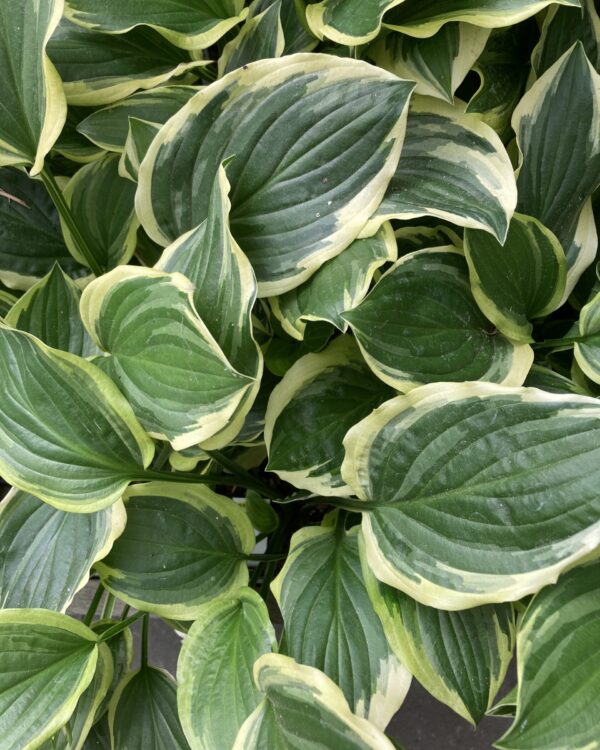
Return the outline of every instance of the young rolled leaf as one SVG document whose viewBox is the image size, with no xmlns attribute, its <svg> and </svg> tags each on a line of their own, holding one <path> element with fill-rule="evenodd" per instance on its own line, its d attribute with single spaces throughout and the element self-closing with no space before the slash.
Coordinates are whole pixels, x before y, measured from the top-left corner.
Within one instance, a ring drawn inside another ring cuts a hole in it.
<svg viewBox="0 0 600 750">
<path fill-rule="evenodd" d="M 119 176 L 119 156 L 110 153 L 101 159 L 83 167 L 71 178 L 64 191 L 64 196 L 70 206 L 72 216 L 101 268 L 107 271 L 130 260 L 135 250 L 137 229 L 139 225 L 134 208 L 135 185 Z M 84 261 L 66 223 L 62 221 L 63 235 L 71 253 L 80 263 Z"/>
<path fill-rule="evenodd" d="M 407 104 L 413 85 L 361 61 L 308 54 L 251 63 L 246 70 L 237 70 L 202 90 L 159 131 L 141 167 L 136 205 L 141 222 L 151 238 L 164 246 L 206 219 L 212 186 L 222 160 L 235 155 L 227 169 L 232 186 L 230 222 L 233 235 L 251 262 L 258 281 L 259 297 L 283 293 L 306 280 L 322 263 L 338 254 L 354 240 L 378 205 L 398 162 L 405 128 Z M 176 196 L 170 188 L 173 184 L 179 185 Z"/>
<path fill-rule="evenodd" d="M 406 391 L 420 384 L 443 381 L 485 380 L 507 385 L 521 386 L 533 361 L 533 351 L 528 345 L 515 343 L 495 331 L 478 307 L 471 291 L 466 260 L 456 248 L 448 246 L 418 251 L 404 256 L 384 275 L 365 300 L 355 309 L 342 315 L 349 322 L 367 363 L 377 377 L 397 390 Z"/>
<path fill-rule="evenodd" d="M 385 20 L 385 26 L 418 37 L 428 37 L 435 33 L 446 23 L 453 21 L 460 21 L 487 28 L 511 26 L 532 16 L 550 5 L 557 4 L 578 8 L 580 4 L 579 0 L 406 0 L 388 15 Z"/>
<path fill-rule="evenodd" d="M 309 31 L 305 16 L 305 9 L 304 4 L 295 0 L 282 0 L 281 5 L 281 20 L 284 32 L 285 44 L 284 54 L 289 55 L 300 52 L 308 52 L 314 49 L 320 41 Z M 256 0 L 256 6 L 264 10 L 274 0 Z"/>
<path fill-rule="evenodd" d="M 512 121 L 520 153 L 517 183 L 519 193 L 518 210 L 538 219 L 557 236 L 565 252 L 568 266 L 566 296 L 570 293 L 582 273 L 593 261 L 598 246 L 591 207 L 584 209 L 587 200 L 600 183 L 600 120 L 597 116 L 600 105 L 600 77 L 586 57 L 583 45 L 578 41 L 530 88 L 515 110 Z"/>
<path fill-rule="evenodd" d="M 41 608 L 65 612 L 78 591 L 87 583 L 92 565 L 105 556 L 125 527 L 126 517 L 123 504 L 119 501 L 107 509 L 89 514 L 63 512 L 25 492 L 13 489 L 0 503 L 0 608 Z"/>
<path fill-rule="evenodd" d="M 483 51 L 490 34 L 489 30 L 462 23 L 451 23 L 444 26 L 432 37 L 421 39 L 402 34 L 393 33 L 382 37 L 368 53 L 379 66 L 394 73 L 400 77 L 416 81 L 415 93 L 440 98 L 450 103 L 454 102 L 454 93 Z"/>
<path fill-rule="evenodd" d="M 474 115 L 464 113 L 459 109 L 436 99 L 416 97 L 413 101 L 408 121 L 401 162 L 388 187 L 383 199 L 363 233 L 367 234 L 387 219 L 412 219 L 424 216 L 433 216 L 461 226 L 480 229 L 492 233 L 500 242 L 504 242 L 517 200 L 515 180 L 510 160 L 497 134 Z"/>
<path fill-rule="evenodd" d="M 196 86 L 180 85 L 167 85 L 136 93 L 111 105 L 94 111 L 78 124 L 77 130 L 102 149 L 119 153 L 123 151 L 129 131 L 129 119 L 134 118 L 162 125 L 179 110 L 198 90 Z"/>
<path fill-rule="evenodd" d="M 404 0 L 376 0 L 366 3 L 361 0 L 323 0 L 306 6 L 306 19 L 311 30 L 319 39 L 327 38 L 340 44 L 354 47 L 371 41 L 377 36 L 380 30 L 383 16 L 386 11 L 400 4 Z"/>
<path fill-rule="evenodd" d="M 351 429 L 345 439 L 346 456 L 341 470 L 344 479 L 366 503 L 362 521 L 368 563 L 378 579 L 405 592 L 424 605 L 453 610 L 519 599 L 556 580 L 561 571 L 590 554 L 600 542 L 599 501 L 596 489 L 599 451 L 595 437 L 600 429 L 600 408 L 593 398 L 548 393 L 530 388 L 508 388 L 486 383 L 439 384 L 435 383 L 389 401 Z"/>
<path fill-rule="evenodd" d="M 205 603 L 218 596 L 231 594 L 248 583 L 248 571 L 245 556 L 251 552 L 255 544 L 254 533 L 243 509 L 228 498 L 216 494 L 203 485 L 179 485 L 166 481 L 133 486 L 123 495 L 128 517 L 127 526 L 106 557 L 96 565 L 104 586 L 122 600 L 138 608 L 175 619 L 194 620 Z"/>
<path fill-rule="evenodd" d="M 144 427 L 156 438 L 169 440 L 175 450 L 184 449 L 211 437 L 226 426 L 251 384 L 251 379 L 234 369 L 194 308 L 192 298 L 193 286 L 184 276 L 130 266 L 121 266 L 91 283 L 84 291 L 81 301 L 81 311 L 84 324 L 100 348 L 111 354 L 112 368 L 120 388 L 126 396 Z"/>
<path fill-rule="evenodd" d="M 69 719 L 82 695 L 94 676 L 98 654 L 97 638 L 91 630 L 73 618 L 41 609 L 0 609 L 0 735 L 7 748 L 14 750 L 27 750 L 38 747 L 55 734 Z"/>
<path fill-rule="evenodd" d="M 429 248 L 434 248 L 445 247 L 449 245 L 461 250 L 463 246 L 463 242 L 462 238 L 446 225 L 430 226 L 420 226 L 413 224 L 396 229 L 395 234 L 399 256 L 405 256 L 412 252 Z"/>
<path fill-rule="evenodd" d="M 180 238 L 165 250 L 155 267 L 160 271 L 183 273 L 194 285 L 193 298 L 195 309 L 233 367 L 251 383 L 231 422 L 221 432 L 216 434 L 203 445 L 208 449 L 220 448 L 230 443 L 239 432 L 259 390 L 263 366 L 262 353 L 254 338 L 251 316 L 257 293 L 257 285 L 252 267 L 233 237 L 229 227 L 230 202 L 229 197 L 230 186 L 222 165 L 218 171 L 212 190 L 207 217 L 200 226 Z"/>
<path fill-rule="evenodd" d="M 72 105 L 88 106 L 105 105 L 121 100 L 140 89 L 148 89 L 158 86 L 207 64 L 204 60 L 190 60 L 189 55 L 173 46 L 151 29 L 136 29 L 126 34 L 113 36 L 86 29 L 63 19 L 48 45 L 48 52 L 61 77 L 67 101 Z"/>
<path fill-rule="evenodd" d="M 380 618 L 390 646 L 401 662 L 432 695 L 475 726 L 492 704 L 503 681 L 512 658 L 515 642 L 515 618 L 512 604 L 487 605 L 457 612 L 449 612 L 422 605 L 401 591 L 378 581 L 364 559 L 363 575 L 373 605 Z"/>
<path fill-rule="evenodd" d="M 575 360 L 585 375 L 596 383 L 600 383 L 600 294 L 598 294 L 586 305 L 581 310 L 579 321 L 579 334 L 587 338 L 587 340 L 576 343 L 574 349 Z"/>
<path fill-rule="evenodd" d="M 154 455 L 154 445 L 137 421 L 129 404 L 111 380 L 94 365 L 72 354 L 51 349 L 32 336 L 0 324 L 0 368 L 3 386 L 0 393 L 0 473 L 6 481 L 62 510 L 87 513 L 107 507 L 117 501 L 131 480 L 142 475 Z"/>
<path fill-rule="evenodd" d="M 96 711 L 106 695 L 112 680 L 114 672 L 113 662 L 111 652 L 107 644 L 101 643 L 98 647 L 98 657 L 93 678 L 79 699 L 76 707 L 67 724 L 55 735 L 41 746 L 40 750 L 82 750 L 93 724 Z"/>
<path fill-rule="evenodd" d="M 0 81 L 0 166 L 11 165 L 28 165 L 33 176 L 43 169 L 44 159 L 59 136 L 66 119 L 67 107 L 60 79 L 45 50 L 49 39 L 60 20 L 64 5 L 63 0 L 20 0 L 3 2 L 0 8 L 0 27 L 3 33 L 0 43 L 0 68 L 5 72 Z"/>
<path fill-rule="evenodd" d="M 78 263 L 71 255 L 62 237 L 59 219 L 53 203 L 42 184 L 28 178 L 24 172 L 10 168 L 2 168 L 0 172 L 0 281 L 14 289 L 27 289 L 39 279 L 51 271 L 56 261 L 70 277 L 79 278 L 90 273 L 88 269 Z"/>
<path fill-rule="evenodd" d="M 352 490 L 339 475 L 344 453 L 342 441 L 348 429 L 377 406 L 393 395 L 393 391 L 371 374 L 350 336 L 337 338 L 324 352 L 305 355 L 290 368 L 280 383 L 274 388 L 268 404 L 265 420 L 264 437 L 269 457 L 268 469 L 296 486 L 321 495 L 350 495 Z"/>
<path fill-rule="evenodd" d="M 160 125 L 135 118 L 129 118 L 129 130 L 123 152 L 119 158 L 118 172 L 121 177 L 137 182 L 138 178 L 139 168 L 149 148 L 152 141 L 160 129 Z"/>
<path fill-rule="evenodd" d="M 105 716 L 93 725 L 83 747 L 83 750 L 112 750 L 110 736 L 110 731 L 107 717 Z"/>
<path fill-rule="evenodd" d="M 283 28 L 281 21 L 281 0 L 276 0 L 260 13 L 253 14 L 244 24 L 239 34 L 225 46 L 219 60 L 219 75 L 221 76 L 249 63 L 268 58 L 277 58 L 283 54 L 285 46 L 285 40 Z"/>
<path fill-rule="evenodd" d="M 512 218 L 507 237 L 503 246 L 490 234 L 476 230 L 465 230 L 464 249 L 469 268 L 472 291 L 479 307 L 499 331 L 515 341 L 532 341 L 532 320 L 548 315 L 560 305 L 564 295 L 567 271 L 567 263 L 563 249 L 555 235 L 536 219 L 516 213 Z"/>
<path fill-rule="evenodd" d="M 253 665 L 260 656 L 276 650 L 276 639 L 266 606 L 258 594 L 248 588 L 242 588 L 234 595 L 215 599 L 198 610 L 196 619 L 184 640 L 177 667 L 179 714 L 184 731 L 192 750 L 212 750 L 220 746 L 231 747 L 242 724 L 258 705 L 262 697 L 253 680 Z"/>
<path fill-rule="evenodd" d="M 96 709 L 94 722 L 97 722 L 107 714 L 110 700 L 126 674 L 131 671 L 133 659 L 133 635 L 129 627 L 110 638 L 105 644 L 111 653 L 113 668 L 112 679 L 104 697 L 100 704 Z M 100 635 L 118 623 L 114 620 L 102 619 L 95 622 L 90 626 L 93 631 Z"/>
<path fill-rule="evenodd" d="M 51 271 L 24 294 L 5 317 L 6 324 L 12 327 L 34 335 L 50 347 L 85 357 L 96 355 L 99 351 L 84 328 L 79 312 L 80 291 L 74 283 L 62 270 L 56 262 Z"/>
<path fill-rule="evenodd" d="M 70 106 L 67 112 L 67 119 L 60 135 L 54 146 L 53 151 L 67 159 L 78 164 L 86 164 L 101 157 L 102 153 L 101 149 L 92 143 L 77 130 L 78 125 L 86 116 L 89 112 L 84 108 Z"/>
<path fill-rule="evenodd" d="M 402 703 L 410 686 L 411 675 L 391 650 L 380 620 L 369 599 L 359 559 L 357 526 L 347 533 L 343 528 L 323 526 L 304 528 L 294 534 L 285 565 L 272 584 L 272 590 L 284 618 L 285 638 L 282 650 L 298 662 L 321 670 L 340 688 L 354 713 L 367 719 L 383 731 Z"/>
<path fill-rule="evenodd" d="M 68 0 L 65 12 L 68 17 L 77 24 L 110 34 L 121 34 L 138 26 L 147 26 L 157 30 L 161 35 L 180 48 L 194 50 L 204 49 L 214 44 L 224 35 L 247 16 L 243 0 L 187 0 L 184 6 L 176 0 L 105 0 L 100 4 L 92 0 Z"/>
<path fill-rule="evenodd" d="M 347 330 L 348 325 L 341 315 L 344 311 L 353 309 L 363 300 L 368 291 L 376 271 L 387 262 L 397 260 L 397 245 L 391 225 L 387 221 L 373 237 L 356 240 L 339 255 L 323 264 L 310 279 L 294 289 L 270 300 L 271 309 L 287 334 L 296 339 L 303 341 L 307 323 L 311 321 L 327 321 L 343 332 Z"/>
<path fill-rule="evenodd" d="M 583 43 L 586 55 L 591 64 L 598 70 L 600 63 L 600 19 L 594 5 L 594 0 L 581 0 L 581 8 L 576 8 L 554 5 L 549 8 L 543 24 L 541 37 L 532 55 L 532 64 L 535 74 L 539 77 L 547 70 L 566 52 L 579 40 Z"/>
<path fill-rule="evenodd" d="M 163 670 L 145 665 L 122 681 L 111 701 L 108 717 L 112 747 L 135 750 L 190 750 L 182 730 L 177 711 L 177 686 L 170 674 Z"/>
<path fill-rule="evenodd" d="M 297 664 L 291 657 L 275 654 L 265 654 L 257 660 L 254 667 L 254 677 L 257 687 L 264 693 L 265 698 L 243 724 L 238 734 L 232 750 L 267 750 L 308 747 L 315 750 L 329 750 L 342 747 L 346 750 L 393 750 L 394 746 L 374 725 L 352 713 L 342 692 L 326 675 L 314 668 Z"/>
<path fill-rule="evenodd" d="M 600 565 L 596 563 L 575 569 L 561 577 L 556 586 L 547 587 L 535 597 L 526 611 L 518 635 L 518 675 L 517 712 L 513 726 L 495 745 L 503 750 L 564 750 L 568 748 L 588 748 L 592 750 L 598 746 L 598 710 L 600 706 L 600 656 L 597 645 L 600 634 Z"/>
<path fill-rule="evenodd" d="M 15 295 L 1 288 L 0 289 L 0 318 L 3 318 L 11 309 L 17 301 L 18 299 Z"/>
</svg>

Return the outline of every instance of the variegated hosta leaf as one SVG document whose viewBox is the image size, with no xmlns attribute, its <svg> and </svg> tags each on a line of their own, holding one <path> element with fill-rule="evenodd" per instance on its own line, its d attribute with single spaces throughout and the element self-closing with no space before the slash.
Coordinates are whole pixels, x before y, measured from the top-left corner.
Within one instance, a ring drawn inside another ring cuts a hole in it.
<svg viewBox="0 0 600 750">
<path fill-rule="evenodd" d="M 300 665 L 289 657 L 277 654 L 265 654 L 255 662 L 254 677 L 257 686 L 264 694 L 264 699 L 243 724 L 231 750 L 298 750 L 309 747 L 313 750 L 331 750 L 338 747 L 347 750 L 394 750 L 392 743 L 370 722 L 353 714 L 340 688 L 320 671 L 312 667 Z"/>
<path fill-rule="evenodd" d="M 114 154 L 109 154 L 101 159 L 83 167 L 71 178 L 64 191 L 64 196 L 70 206 L 72 217 L 101 268 L 107 271 L 130 260 L 135 250 L 137 230 L 139 226 L 134 207 L 135 186 L 118 174 L 119 157 Z M 80 254 L 77 243 L 73 240 L 67 224 L 61 219 L 64 237 L 71 254 L 82 263 L 86 260 Z"/>
<path fill-rule="evenodd" d="M 259 390 L 263 366 L 262 353 L 253 336 L 251 316 L 257 290 L 253 269 L 232 235 L 229 226 L 230 203 L 229 198 L 229 183 L 222 165 L 212 186 L 207 218 L 195 229 L 180 238 L 165 250 L 155 267 L 164 272 L 181 272 L 194 284 L 193 299 L 196 311 L 233 367 L 251 383 L 230 424 L 204 444 L 207 449 L 223 447 L 232 441 L 239 432 Z"/>
<path fill-rule="evenodd" d="M 5 318 L 6 325 L 32 334 L 49 346 L 84 357 L 91 356 L 100 353 L 84 328 L 79 312 L 80 290 L 56 263 L 50 272 L 26 292 L 15 304 Z"/>
<path fill-rule="evenodd" d="M 103 0 L 101 4 L 93 0 L 67 0 L 66 15 L 73 21 L 82 26 L 111 34 L 120 34 L 138 26 L 148 26 L 155 29 L 173 44 L 184 49 L 204 49 L 214 44 L 225 34 L 246 17 L 247 11 L 243 10 L 244 0 L 187 0 L 183 5 L 177 0 Z"/>
<path fill-rule="evenodd" d="M 233 72 L 201 91 L 162 128 L 141 166 L 136 206 L 143 225 L 150 237 L 164 246 L 206 219 L 212 184 L 223 159 L 234 156 L 227 171 L 232 185 L 231 231 L 255 269 L 261 297 L 279 294 L 299 285 L 327 260 L 345 249 L 357 236 L 380 201 L 398 162 L 405 128 L 407 104 L 413 84 L 360 61 L 325 55 L 304 54 L 257 62 Z"/>
<path fill-rule="evenodd" d="M 262 59 L 279 57 L 283 54 L 285 46 L 285 38 L 280 16 L 281 10 L 281 0 L 276 0 L 260 13 L 254 14 L 250 11 L 250 17 L 243 25 L 238 35 L 225 46 L 219 59 L 218 69 L 221 76 L 245 65 Z"/>
<path fill-rule="evenodd" d="M 121 390 L 126 396 L 144 427 L 157 438 L 169 440 L 175 450 L 184 449 L 213 436 L 227 425 L 251 384 L 251 379 L 234 369 L 194 308 L 192 298 L 193 286 L 184 276 L 130 266 L 122 266 L 91 283 L 84 291 L 81 301 L 81 311 L 84 324 L 100 348 L 111 354 L 112 370 Z"/>
<path fill-rule="evenodd" d="M 356 46 L 367 43 L 375 38 L 381 29 L 382 17 L 386 11 L 400 4 L 404 0 L 371 0 L 367 2 L 360 0 L 324 0 L 306 6 L 306 19 L 312 32 L 320 39 L 326 38 L 343 45 Z"/>
<path fill-rule="evenodd" d="M 192 750 L 214 750 L 219 747 L 231 747 L 241 725 L 260 702 L 262 697 L 253 680 L 253 665 L 261 655 L 276 650 L 276 638 L 267 608 L 260 596 L 250 588 L 242 588 L 235 595 L 218 598 L 199 609 L 195 621 L 185 638 L 179 658 L 177 672 L 178 686 L 178 709 L 184 731 Z"/>
<path fill-rule="evenodd" d="M 123 532 L 126 520 L 123 504 L 119 501 L 107 509 L 89 514 L 63 512 L 25 492 L 13 490 L 0 503 L 0 608 L 42 608 L 64 612 L 78 591 L 87 583 L 92 565 L 107 554 L 116 538 Z"/>
<path fill-rule="evenodd" d="M 353 309 L 363 300 L 369 290 L 375 271 L 386 263 L 397 259 L 397 245 L 391 225 L 387 221 L 373 237 L 356 240 L 339 255 L 323 264 L 310 279 L 294 289 L 270 300 L 271 309 L 287 334 L 296 339 L 303 340 L 307 322 L 319 320 L 329 322 L 343 332 L 347 331 L 348 323 L 340 316 L 344 311 Z"/>
<path fill-rule="evenodd" d="M 573 381 L 546 367 L 534 364 L 531 369 L 525 381 L 526 386 L 540 389 L 549 392 L 556 393 L 583 395 L 588 395 L 585 390 Z"/>
<path fill-rule="evenodd" d="M 0 734 L 4 745 L 12 750 L 25 750 L 38 747 L 64 725 L 76 708 L 77 702 L 90 683 L 94 675 L 98 654 L 97 637 L 91 630 L 78 621 L 67 616 L 42 609 L 0 609 Z"/>
<path fill-rule="evenodd" d="M 0 79 L 0 165 L 31 165 L 31 175 L 39 173 L 44 165 L 44 159 L 59 136 L 66 119 L 67 107 L 60 79 L 45 50 L 49 39 L 60 20 L 64 4 L 63 0 L 6 0 L 0 4 L 0 26 L 2 33 L 0 44 L 0 69 L 4 72 Z"/>
<path fill-rule="evenodd" d="M 555 581 L 561 571 L 586 556 L 600 544 L 600 500 L 598 495 L 600 407 L 596 399 L 547 393 L 532 388 L 507 388 L 485 383 L 435 384 L 388 401 L 350 431 L 344 440 L 346 454 L 341 474 L 361 499 L 370 500 L 363 518 L 368 564 L 379 579 L 407 593 L 422 604 L 452 610 L 490 603 L 516 600 Z"/>
<path fill-rule="evenodd" d="M 384 275 L 364 301 L 352 311 L 342 314 L 349 322 L 369 366 L 377 376 L 397 390 L 406 391 L 420 384 L 442 381 L 484 380 L 517 387 L 522 384 L 533 361 L 533 351 L 528 345 L 515 343 L 495 331 L 477 306 L 470 287 L 467 263 L 462 253 L 455 248 L 448 246 L 418 251 L 404 256 Z"/>
<path fill-rule="evenodd" d="M 190 750 L 182 730 L 177 711 L 177 686 L 171 675 L 164 670 L 145 665 L 137 671 L 124 678 L 112 699 L 109 710 L 109 722 L 112 747 L 131 750 Z"/>
<path fill-rule="evenodd" d="M 428 37 L 435 33 L 446 23 L 452 21 L 462 21 L 486 28 L 494 28 L 511 26 L 532 16 L 550 5 L 557 4 L 579 8 L 579 0 L 405 0 L 402 4 L 388 15 L 385 20 L 385 26 L 418 37 Z"/>
<path fill-rule="evenodd" d="M 38 750 L 82 750 L 94 721 L 95 714 L 107 693 L 114 673 L 114 668 L 111 652 L 106 643 L 100 643 L 98 649 L 98 657 L 93 678 L 79 699 L 76 707 L 67 724 L 55 735 L 41 746 Z"/>
<path fill-rule="evenodd" d="M 598 712 L 600 708 L 600 652 L 597 646 L 600 639 L 600 564 L 596 563 L 573 570 L 562 577 L 555 586 L 547 587 L 535 597 L 527 609 L 518 633 L 518 673 L 517 714 L 511 729 L 495 745 L 503 750 L 594 750 L 599 747 L 598 724 Z"/>
<path fill-rule="evenodd" d="M 393 391 L 374 377 L 366 366 L 354 341 L 349 336 L 337 338 L 324 352 L 305 355 L 290 368 L 282 380 L 273 390 L 266 412 L 264 436 L 269 458 L 268 469 L 296 486 L 321 495 L 347 495 L 353 492 L 340 477 L 340 468 L 343 458 L 342 440 L 348 429 L 377 406 L 393 395 Z"/>
<path fill-rule="evenodd" d="M 516 213 L 511 222 L 506 240 L 503 246 L 490 234 L 476 230 L 465 230 L 464 249 L 469 268 L 472 290 L 479 306 L 489 320 L 506 336 L 519 341 L 532 341 L 532 320 L 548 315 L 560 305 L 565 291 L 567 264 L 564 252 L 555 235 L 536 219 Z"/>
<path fill-rule="evenodd" d="M 356 526 L 349 532 L 331 526 L 304 528 L 294 534 L 290 544 L 290 551 L 284 567 L 272 584 L 272 589 L 284 619 L 285 634 L 284 651 L 300 663 L 320 669 L 341 689 L 354 713 L 369 720 L 383 731 L 402 703 L 410 686 L 411 675 L 392 652 L 381 623 L 370 601 L 361 569 Z"/>
<path fill-rule="evenodd" d="M 374 607 L 380 618 L 390 645 L 397 657 L 424 687 L 436 698 L 473 724 L 477 724 L 492 704 L 504 678 L 512 657 L 515 638 L 515 619 L 512 604 L 487 605 L 457 612 L 449 612 L 422 605 L 401 591 L 378 581 L 364 558 L 363 574 Z"/>
<path fill-rule="evenodd" d="M 568 267 L 566 295 L 570 293 L 582 273 L 594 259 L 598 242 L 591 207 L 584 208 L 586 201 L 600 183 L 600 77 L 586 58 L 583 46 L 578 42 L 557 61 L 529 90 L 515 110 L 512 121 L 520 152 L 520 165 L 518 171 L 519 211 L 537 218 L 557 236 L 566 254 Z"/>
<path fill-rule="evenodd" d="M 118 35 L 108 35 L 83 28 L 63 19 L 48 45 L 48 52 L 62 79 L 65 94 L 69 104 L 85 106 L 104 105 L 123 99 L 139 89 L 150 89 L 207 64 L 206 60 L 192 61 L 187 53 L 174 47 L 152 29 L 135 29 L 126 34 Z"/>
<path fill-rule="evenodd" d="M 440 98 L 452 103 L 454 99 L 454 93 L 483 51 L 490 34 L 490 30 L 463 23 L 450 23 L 441 28 L 433 37 L 420 39 L 404 34 L 393 33 L 382 37 L 369 53 L 379 66 L 394 73 L 400 77 L 416 81 L 415 93 Z"/>
<path fill-rule="evenodd" d="M 129 118 L 129 130 L 124 149 L 119 159 L 118 172 L 121 177 L 137 182 L 140 165 L 148 150 L 152 141 L 160 129 L 160 125 L 135 118 Z"/>
<path fill-rule="evenodd" d="M 367 226 L 367 234 L 386 219 L 412 219 L 424 216 L 434 216 L 461 226 L 481 229 L 491 232 L 503 243 L 517 199 L 516 185 L 511 162 L 497 134 L 474 115 L 464 113 L 459 109 L 433 98 L 415 98 L 410 111 L 400 164 L 387 189 L 385 196 Z"/>
<path fill-rule="evenodd" d="M 581 0 L 581 8 L 573 8 L 556 5 L 549 8 L 543 24 L 541 38 L 532 55 L 532 64 L 535 74 L 539 77 L 555 63 L 575 42 L 579 41 L 583 43 L 586 55 L 591 64 L 598 70 L 600 63 L 600 19 L 594 5 L 594 0 Z"/>
<path fill-rule="evenodd" d="M 96 565 L 104 586 L 124 601 L 138 608 L 176 619 L 193 620 L 209 600 L 235 591 L 248 583 L 248 571 L 245 556 L 251 552 L 255 544 L 253 530 L 242 508 L 228 498 L 217 495 L 203 485 L 179 485 L 164 481 L 132 486 L 124 495 L 127 514 L 127 526 L 106 557 Z"/>
<path fill-rule="evenodd" d="M 172 85 L 138 92 L 109 106 L 95 111 L 79 123 L 77 130 L 84 135 L 93 143 L 105 150 L 120 152 L 124 149 L 129 131 L 129 119 L 134 118 L 162 125 L 179 110 L 198 90 L 196 86 Z"/>
<path fill-rule="evenodd" d="M 62 236 L 58 216 L 51 199 L 42 184 L 28 178 L 24 172 L 10 168 L 2 168 L 0 172 L 0 281 L 12 288 L 27 289 L 51 270 L 55 262 L 59 262 L 64 271 L 71 277 L 79 277 L 89 274 L 89 269 L 82 266 L 70 255 Z"/>
<path fill-rule="evenodd" d="M 154 455 L 154 445 L 136 419 L 130 405 L 109 378 L 94 365 L 72 354 L 49 348 L 33 336 L 0 324 L 0 473 L 7 482 L 63 510 L 88 513 L 107 507 L 117 501 L 130 481 L 143 475 Z"/>
<path fill-rule="evenodd" d="M 587 340 L 576 343 L 574 349 L 574 353 L 576 361 L 585 375 L 596 383 L 600 383 L 600 294 L 598 294 L 586 305 L 582 308 L 579 320 L 579 335 L 587 337 Z"/>
<path fill-rule="evenodd" d="M 494 129 L 505 143 L 514 137 L 510 125 L 512 114 L 523 94 L 529 74 L 530 28 L 526 25 L 492 31 L 484 51 L 475 64 L 473 69 L 480 79 L 480 86 L 468 103 L 466 111 L 479 115 L 480 119 Z"/>
</svg>

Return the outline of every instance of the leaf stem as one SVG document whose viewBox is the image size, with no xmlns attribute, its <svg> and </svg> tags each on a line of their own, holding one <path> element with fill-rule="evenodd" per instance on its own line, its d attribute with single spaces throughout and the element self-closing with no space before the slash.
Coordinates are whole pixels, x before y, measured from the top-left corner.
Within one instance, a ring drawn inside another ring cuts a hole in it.
<svg viewBox="0 0 600 750">
<path fill-rule="evenodd" d="M 41 179 L 60 215 L 67 227 L 79 251 L 85 260 L 86 263 L 96 276 L 100 276 L 104 273 L 101 267 L 87 243 L 74 219 L 69 206 L 54 176 L 47 165 L 45 166 L 40 174 Z"/>
<path fill-rule="evenodd" d="M 531 345 L 534 349 L 554 347 L 555 346 L 571 346 L 577 343 L 582 343 L 593 339 L 597 339 L 600 341 L 600 333 L 590 334 L 591 335 L 569 337 L 554 339 L 550 339 L 539 342 L 535 342 Z"/>
<path fill-rule="evenodd" d="M 122 613 L 120 619 L 122 621 L 126 619 L 129 612 L 131 608 L 130 605 L 126 604 L 127 605 L 124 605 Z"/>
<path fill-rule="evenodd" d="M 141 648 L 141 665 L 142 669 L 148 666 L 148 658 L 149 636 L 149 622 L 150 618 L 148 613 L 145 613 L 143 618 L 142 625 Z"/>
<path fill-rule="evenodd" d="M 248 561 L 255 561 L 262 562 L 277 561 L 285 559 L 287 555 L 285 554 L 266 554 L 256 553 L 252 554 L 244 555 L 244 559 Z"/>
<path fill-rule="evenodd" d="M 104 593 L 104 589 L 99 580 L 98 582 L 98 586 L 86 613 L 83 619 L 83 624 L 89 626 L 92 622 L 95 614 L 100 603 L 102 597 Z"/>
<path fill-rule="evenodd" d="M 116 598 L 113 594 L 109 593 L 106 600 L 103 611 L 102 615 L 102 619 L 110 619 L 112 616 L 116 599 Z"/>
<path fill-rule="evenodd" d="M 250 489 L 254 489 L 260 494 L 271 499 L 277 499 L 280 495 L 268 485 L 252 475 L 244 469 L 235 461 L 231 459 L 220 451 L 205 451 L 210 457 L 224 468 L 231 472 L 234 476 L 240 480 L 240 486 L 244 486 Z M 242 479 L 247 484 L 241 485 Z"/>
<path fill-rule="evenodd" d="M 256 490 L 256 481 L 250 481 L 242 477 L 234 477 L 228 474 L 200 474 L 185 472 L 168 472 L 162 471 L 148 470 L 139 476 L 133 478 L 133 481 L 139 482 L 156 481 L 164 481 L 188 484 L 200 484 L 213 485 L 238 486 Z"/>
<path fill-rule="evenodd" d="M 133 623 L 144 616 L 145 613 L 139 611 L 128 618 L 117 623 L 99 636 L 99 641 L 104 642 L 109 640 L 119 634 Z"/>
</svg>

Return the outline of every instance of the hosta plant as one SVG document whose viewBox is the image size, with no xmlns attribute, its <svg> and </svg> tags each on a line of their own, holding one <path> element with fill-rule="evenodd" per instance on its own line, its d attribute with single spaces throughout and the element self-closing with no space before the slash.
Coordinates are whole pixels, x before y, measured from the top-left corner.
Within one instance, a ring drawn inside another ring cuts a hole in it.
<svg viewBox="0 0 600 750">
<path fill-rule="evenodd" d="M 593 0 L 65 0 L 1 0 L 0 22 L 0 474 L 10 487 L 0 506 L 0 744 L 3 750 L 392 750 L 398 738 L 385 731 L 414 680 L 467 721 L 476 725 L 486 713 L 513 718 L 509 729 L 499 721 L 495 747 L 505 750 L 593 750 L 600 746 L 600 291 L 595 215 L 600 202 L 600 18 Z M 176 676 L 157 669 L 148 617 L 161 618 L 184 637 Z M 73 599 L 92 576 L 100 582 L 83 622 L 74 615 Z M 516 655 L 517 684 L 507 696 L 497 694 Z M 141 618 L 141 657 L 133 662 L 131 623 Z"/>
</svg>

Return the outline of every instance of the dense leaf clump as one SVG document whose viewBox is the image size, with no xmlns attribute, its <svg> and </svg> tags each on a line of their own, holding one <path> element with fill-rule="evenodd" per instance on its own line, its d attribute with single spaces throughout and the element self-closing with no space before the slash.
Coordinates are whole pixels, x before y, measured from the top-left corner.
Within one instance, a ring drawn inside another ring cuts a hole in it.
<svg viewBox="0 0 600 750">
<path fill-rule="evenodd" d="M 0 744 L 3 750 L 391 750 L 396 744 L 385 731 L 416 677 L 425 689 L 473 725 L 489 713 L 514 720 L 495 746 L 504 750 L 593 750 L 600 747 L 600 291 L 596 218 L 600 204 L 600 16 L 590 0 L 1 0 L 0 22 L 0 475 L 11 488 L 0 504 Z M 148 634 L 150 614 L 184 635 L 176 678 L 155 666 Z M 82 623 L 74 616 L 73 599 L 93 574 L 100 582 Z M 518 683 L 501 701 L 497 694 L 516 652 Z M 142 618 L 140 668 L 133 668 L 131 624 Z"/>
</svg>

